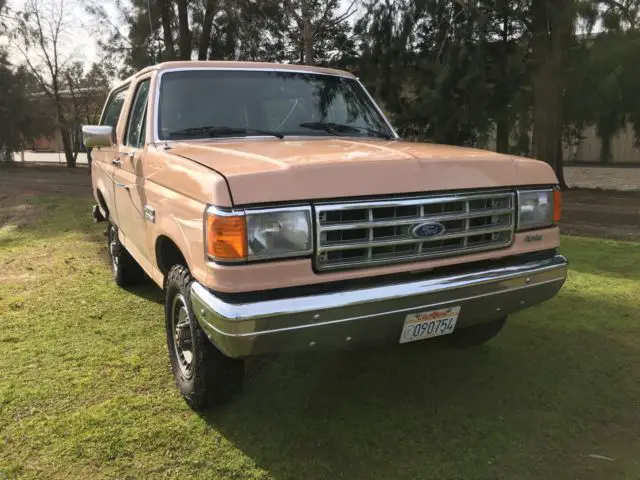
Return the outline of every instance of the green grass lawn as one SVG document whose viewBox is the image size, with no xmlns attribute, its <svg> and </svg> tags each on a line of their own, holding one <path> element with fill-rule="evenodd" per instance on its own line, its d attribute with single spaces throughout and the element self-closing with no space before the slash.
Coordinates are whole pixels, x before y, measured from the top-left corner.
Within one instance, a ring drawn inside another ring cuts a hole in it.
<svg viewBox="0 0 640 480">
<path fill-rule="evenodd" d="M 175 388 L 167 360 L 160 293 L 151 283 L 128 293 L 111 282 L 102 225 L 91 224 L 87 199 L 59 198 L 31 198 L 26 206 L 15 206 L 20 221 L 11 220 L 0 231 L 0 478 L 78 478 L 101 477 L 134 478 L 429 479 L 640 479 L 640 244 L 571 237 L 563 238 L 563 251 L 571 260 L 570 278 L 558 298 L 512 317 L 500 337 L 479 349 L 456 351 L 425 343 L 344 352 L 289 356 L 251 361 L 244 391 L 232 404 L 202 416 L 190 411 Z"/>
</svg>

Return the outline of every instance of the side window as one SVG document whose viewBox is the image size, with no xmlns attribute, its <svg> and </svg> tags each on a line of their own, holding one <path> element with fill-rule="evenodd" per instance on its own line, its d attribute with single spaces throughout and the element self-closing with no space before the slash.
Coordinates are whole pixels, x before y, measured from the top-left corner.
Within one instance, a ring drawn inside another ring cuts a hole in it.
<svg viewBox="0 0 640 480">
<path fill-rule="evenodd" d="M 150 81 L 148 79 L 142 81 L 137 88 L 133 104 L 131 108 L 124 144 L 129 146 L 141 148 L 144 146 L 146 125 L 146 115 Z"/>
<path fill-rule="evenodd" d="M 122 108 L 125 100 L 128 87 L 126 87 L 114 93 L 109 100 L 100 123 L 100 125 L 106 125 L 110 126 L 115 129 L 117 125 Z"/>
</svg>

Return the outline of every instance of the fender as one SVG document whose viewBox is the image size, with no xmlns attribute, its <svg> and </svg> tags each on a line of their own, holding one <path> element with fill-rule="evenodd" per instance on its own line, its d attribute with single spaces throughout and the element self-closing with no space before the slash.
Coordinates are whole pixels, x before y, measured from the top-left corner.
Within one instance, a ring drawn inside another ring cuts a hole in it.
<svg viewBox="0 0 640 480">
<path fill-rule="evenodd" d="M 206 265 L 204 249 L 204 236 L 203 232 L 205 204 L 192 199 L 188 199 L 183 197 L 180 202 L 160 200 L 159 204 L 150 204 L 155 210 L 155 223 L 147 222 L 149 256 L 155 270 L 152 276 L 156 282 L 162 285 L 164 279 L 159 267 L 156 252 L 156 243 L 160 237 L 166 237 L 175 244 L 182 254 L 192 275 L 196 280 L 204 282 L 206 278 Z"/>
</svg>

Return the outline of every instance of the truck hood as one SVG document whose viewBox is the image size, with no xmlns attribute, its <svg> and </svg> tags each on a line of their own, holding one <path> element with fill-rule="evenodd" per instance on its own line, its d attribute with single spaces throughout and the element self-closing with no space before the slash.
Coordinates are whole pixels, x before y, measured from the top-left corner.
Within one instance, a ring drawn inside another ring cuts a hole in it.
<svg viewBox="0 0 640 480">
<path fill-rule="evenodd" d="M 437 191 L 488 188 L 523 185 L 555 184 L 558 180 L 549 165 L 539 161 L 476 149 L 401 141 L 334 139 L 321 139 L 297 140 L 249 140 L 185 142 L 172 143 L 168 153 L 188 158 L 220 173 L 227 179 L 235 206 L 260 203 Z"/>
</svg>

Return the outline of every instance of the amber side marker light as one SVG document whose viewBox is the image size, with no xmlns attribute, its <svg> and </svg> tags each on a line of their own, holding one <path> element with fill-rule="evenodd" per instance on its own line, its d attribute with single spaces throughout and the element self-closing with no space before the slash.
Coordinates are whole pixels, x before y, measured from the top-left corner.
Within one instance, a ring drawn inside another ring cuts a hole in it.
<svg viewBox="0 0 640 480">
<path fill-rule="evenodd" d="M 245 260 L 247 256 L 246 218 L 242 215 L 217 215 L 214 213 L 209 213 L 207 217 L 207 252 L 210 257 L 216 260 L 227 260 L 232 261 Z"/>
<path fill-rule="evenodd" d="M 560 190 L 553 190 L 553 219 L 554 223 L 558 223 L 561 219 L 562 213 L 562 195 Z"/>
</svg>

